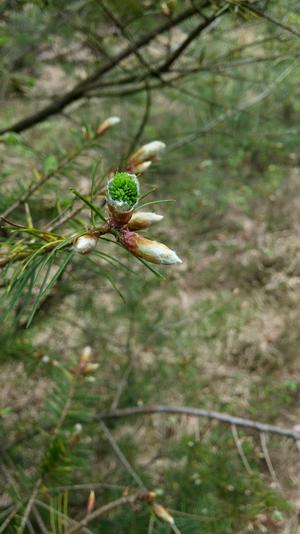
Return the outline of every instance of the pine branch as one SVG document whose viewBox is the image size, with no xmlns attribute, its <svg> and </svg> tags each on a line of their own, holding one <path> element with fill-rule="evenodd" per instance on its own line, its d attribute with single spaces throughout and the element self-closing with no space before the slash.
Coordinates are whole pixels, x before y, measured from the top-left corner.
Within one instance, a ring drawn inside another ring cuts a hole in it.
<svg viewBox="0 0 300 534">
<path fill-rule="evenodd" d="M 106 130 L 99 135 L 95 132 L 79 146 L 76 150 L 72 149 L 58 164 L 54 170 L 48 173 L 38 173 L 37 179 L 29 185 L 25 192 L 20 195 L 13 203 L 0 214 L 0 218 L 4 219 L 26 202 L 27 202 L 30 197 L 46 183 L 52 178 L 62 172 L 69 164 L 75 160 L 87 149 L 102 135 L 108 130 Z"/>
</svg>

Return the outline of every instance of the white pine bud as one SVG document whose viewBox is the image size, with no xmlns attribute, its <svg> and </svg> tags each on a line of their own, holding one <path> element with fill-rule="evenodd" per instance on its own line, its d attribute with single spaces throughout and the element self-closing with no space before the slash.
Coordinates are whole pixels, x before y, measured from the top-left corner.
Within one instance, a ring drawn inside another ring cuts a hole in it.
<svg viewBox="0 0 300 534">
<path fill-rule="evenodd" d="M 92 373 L 98 369 L 100 364 L 92 362 L 91 363 L 87 363 L 83 371 L 84 374 L 87 374 Z"/>
<path fill-rule="evenodd" d="M 97 239 L 93 236 L 88 234 L 84 234 L 86 235 L 83 235 L 78 238 L 77 239 L 74 244 L 74 250 L 79 253 L 82 254 L 86 254 L 90 252 L 95 249 L 97 244 Z"/>
<path fill-rule="evenodd" d="M 96 131 L 97 136 L 98 135 L 102 135 L 105 131 L 119 123 L 120 123 L 121 119 L 117 116 L 111 116 L 102 122 L 98 127 Z"/>
<path fill-rule="evenodd" d="M 163 216 L 152 212 L 134 212 L 128 224 L 129 229 L 132 230 L 140 230 L 148 227 L 151 226 L 156 223 L 160 222 L 163 218 Z"/>
<path fill-rule="evenodd" d="M 182 260 L 177 256 L 176 252 L 170 249 L 165 245 L 159 242 L 148 239 L 134 233 L 133 232 L 125 244 L 125 245 L 133 254 L 146 260 L 153 263 L 169 265 L 182 263 Z"/>
<path fill-rule="evenodd" d="M 91 346 L 85 346 L 82 351 L 81 355 L 81 359 L 87 362 L 88 361 L 89 361 L 92 355 L 92 350 Z"/>
<path fill-rule="evenodd" d="M 153 511 L 156 516 L 161 520 L 169 524 L 174 526 L 175 522 L 174 519 L 168 511 L 169 510 L 167 510 L 159 504 L 154 501 L 152 505 Z"/>
<path fill-rule="evenodd" d="M 132 166 L 132 170 L 137 174 L 141 174 L 145 172 L 152 164 L 152 161 L 145 161 L 143 162 L 135 164 L 137 165 L 133 164 Z"/>
<path fill-rule="evenodd" d="M 88 498 L 87 509 L 87 514 L 90 514 L 93 510 L 95 506 L 96 499 L 95 492 L 94 490 L 91 490 Z"/>
<path fill-rule="evenodd" d="M 165 143 L 156 140 L 146 144 L 141 147 L 130 157 L 129 162 L 129 163 L 134 164 L 142 163 L 143 162 L 147 160 L 150 160 L 154 158 L 163 151 L 166 147 Z"/>
</svg>

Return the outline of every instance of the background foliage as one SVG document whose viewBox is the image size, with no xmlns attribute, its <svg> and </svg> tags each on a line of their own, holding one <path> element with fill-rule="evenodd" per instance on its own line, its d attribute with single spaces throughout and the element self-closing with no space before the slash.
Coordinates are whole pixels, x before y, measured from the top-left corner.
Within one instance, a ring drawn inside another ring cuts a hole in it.
<svg viewBox="0 0 300 534">
<path fill-rule="evenodd" d="M 0 398 L 1 471 L 0 532 L 69 532 L 85 517 L 90 490 L 95 489 L 97 508 L 145 487 L 156 492 L 158 502 L 169 509 L 181 533 L 296 532 L 299 500 L 298 451 L 294 442 L 285 438 L 260 436 L 255 432 L 231 428 L 203 419 L 167 415 L 102 421 L 98 414 L 119 407 L 155 404 L 192 405 L 291 427 L 299 420 L 299 331 L 299 155 L 299 7 L 297 1 L 200 1 L 73 0 L 67 3 L 42 1 L 4 1 L 0 6 L 1 88 L 1 186 L 0 209 L 5 218 L 1 229 L 2 303 Z M 168 145 L 165 153 L 141 178 L 142 193 L 153 190 L 147 201 L 174 200 L 152 207 L 165 216 L 165 224 L 152 231 L 155 238 L 174 247 L 184 262 L 180 266 L 159 269 L 165 277 L 158 278 L 119 247 L 103 241 L 95 254 L 77 257 L 71 250 L 44 259 L 38 256 L 29 270 L 10 258 L 25 246 L 34 253 L 39 236 L 9 231 L 10 224 L 52 230 L 67 237 L 85 231 L 91 223 L 91 211 L 71 192 L 71 188 L 90 198 L 99 209 L 102 201 L 101 187 L 94 191 L 92 184 L 103 182 L 111 169 L 123 168 L 129 154 L 139 145 L 158 138 Z M 154 516 L 152 503 L 134 502 L 90 522 L 81 532 L 170 532 L 170 525 Z M 91 360 L 100 366 L 87 376 L 75 373 L 85 347 L 91 347 Z M 98 138 L 94 131 L 108 116 L 120 116 L 121 123 Z M 136 45 L 151 34 L 145 46 Z M 118 60 L 124 49 L 129 55 Z"/>
</svg>

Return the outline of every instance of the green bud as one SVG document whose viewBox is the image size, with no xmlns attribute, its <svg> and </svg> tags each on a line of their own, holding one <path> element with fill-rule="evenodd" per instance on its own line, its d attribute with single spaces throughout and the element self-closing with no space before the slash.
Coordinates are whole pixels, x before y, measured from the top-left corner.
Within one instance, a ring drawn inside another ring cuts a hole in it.
<svg viewBox="0 0 300 534">
<path fill-rule="evenodd" d="M 134 174 L 130 174 L 126 172 L 117 172 L 109 181 L 107 187 L 107 202 L 113 206 L 114 208 L 118 208 L 122 211 L 129 211 L 134 208 L 138 201 L 139 197 L 139 183 L 137 178 Z"/>
</svg>

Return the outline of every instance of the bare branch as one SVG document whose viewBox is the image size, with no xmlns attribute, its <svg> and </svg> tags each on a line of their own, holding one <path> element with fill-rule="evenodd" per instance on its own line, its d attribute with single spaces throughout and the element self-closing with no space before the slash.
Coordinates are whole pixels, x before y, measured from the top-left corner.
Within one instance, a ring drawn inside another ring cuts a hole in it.
<svg viewBox="0 0 300 534">
<path fill-rule="evenodd" d="M 170 414 L 185 415 L 193 417 L 202 417 L 219 421 L 226 424 L 255 430 L 260 432 L 271 433 L 293 439 L 297 441 L 300 439 L 300 432 L 293 429 L 273 425 L 235 416 L 229 414 L 203 409 L 181 406 L 182 407 L 159 405 L 149 405 L 151 406 L 139 407 L 132 407 L 114 410 L 101 413 L 95 418 L 100 421 L 112 419 L 117 419 L 127 417 L 160 414 Z"/>
<path fill-rule="evenodd" d="M 136 42 L 134 46 L 130 45 L 122 50 L 110 61 L 95 71 L 94 73 L 78 84 L 71 90 L 39 111 L 8 127 L 0 131 L 0 135 L 10 131 L 19 132 L 23 131 L 41 122 L 49 117 L 59 113 L 67 106 L 73 102 L 83 97 L 90 85 L 97 81 L 125 59 L 141 48 L 147 45 L 158 36 L 162 34 L 198 13 L 196 9 L 192 7 L 179 14 L 178 16 L 168 20 L 158 27 L 148 33 L 143 35 Z M 205 1 L 201 7 L 205 7 L 210 5 L 210 1 Z"/>
</svg>

